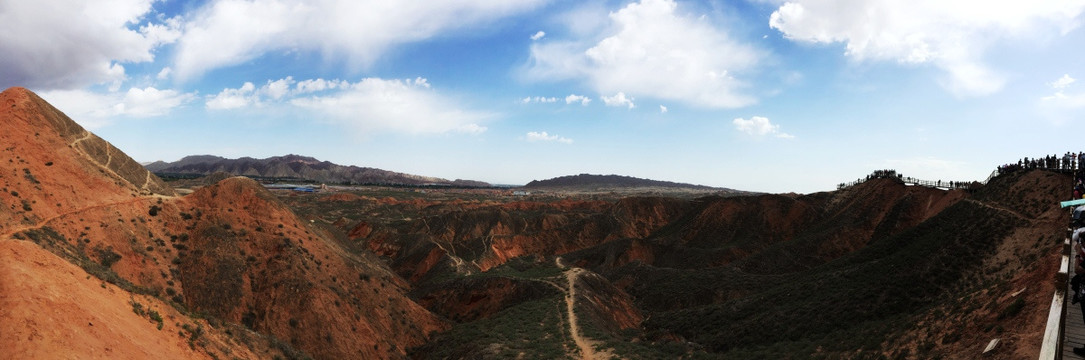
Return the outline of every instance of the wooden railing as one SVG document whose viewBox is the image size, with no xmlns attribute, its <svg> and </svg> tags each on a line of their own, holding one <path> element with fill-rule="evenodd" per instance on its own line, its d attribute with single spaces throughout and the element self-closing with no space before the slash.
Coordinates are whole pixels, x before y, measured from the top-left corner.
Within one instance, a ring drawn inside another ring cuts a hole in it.
<svg viewBox="0 0 1085 360">
<path fill-rule="evenodd" d="M 968 189 L 976 182 L 970 181 L 943 181 L 939 180 L 935 181 L 918 179 L 910 177 L 902 177 L 897 176 L 893 177 L 872 177 L 864 179 L 860 179 L 847 183 L 838 184 L 838 189 L 843 189 L 857 185 L 873 179 L 884 178 L 894 179 L 901 182 L 906 185 L 915 186 L 920 186 L 949 189 Z M 989 178 L 979 184 L 985 184 L 991 179 Z"/>
<path fill-rule="evenodd" d="M 1066 302 L 1067 289 L 1069 284 L 1070 240 L 1068 237 L 1064 242 L 1063 253 L 1061 259 L 1059 270 L 1055 278 L 1056 286 L 1051 305 L 1040 353 L 1038 359 L 1043 360 L 1055 360 L 1062 359 L 1063 345 L 1065 334 L 1065 325 L 1067 309 Z"/>
</svg>

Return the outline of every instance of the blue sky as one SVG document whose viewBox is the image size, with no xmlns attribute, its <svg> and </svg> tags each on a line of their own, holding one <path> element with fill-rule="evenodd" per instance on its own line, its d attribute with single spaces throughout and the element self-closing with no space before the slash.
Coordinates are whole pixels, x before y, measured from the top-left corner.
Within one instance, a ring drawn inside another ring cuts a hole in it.
<svg viewBox="0 0 1085 360">
<path fill-rule="evenodd" d="M 296 153 L 334 162 L 432 176 L 512 184 L 578 173 L 615 174 L 767 192 L 812 192 L 829 190 L 879 169 L 895 169 L 909 176 L 934 180 L 983 180 L 998 165 L 1025 157 L 1084 150 L 1085 104 L 1085 0 L 1043 1 L 848 0 L 616 1 L 481 0 L 431 1 L 280 0 L 162 1 L 140 0 L 97 1 L 43 0 L 0 4 L 0 87 L 26 86 L 139 161 L 174 160 L 193 154 L 264 157 Z"/>
</svg>

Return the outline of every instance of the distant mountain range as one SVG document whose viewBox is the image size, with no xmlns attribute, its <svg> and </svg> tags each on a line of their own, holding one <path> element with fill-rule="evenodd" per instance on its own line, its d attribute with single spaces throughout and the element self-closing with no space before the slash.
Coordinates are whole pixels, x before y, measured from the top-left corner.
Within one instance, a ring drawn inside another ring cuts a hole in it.
<svg viewBox="0 0 1085 360">
<path fill-rule="evenodd" d="M 718 188 L 707 186 L 637 178 L 628 176 L 612 175 L 579 174 L 559 177 L 545 180 L 536 180 L 526 184 L 523 188 L 532 189 L 565 188 L 570 189 L 629 188 L 656 188 L 734 192 L 735 190 L 724 188 Z"/>
<path fill-rule="evenodd" d="M 261 159 L 246 157 L 231 159 L 209 155 L 187 156 L 178 161 L 169 163 L 158 161 L 145 165 L 148 170 L 160 175 L 208 175 L 218 172 L 224 172 L 236 175 L 260 178 L 295 179 L 325 183 L 344 184 L 420 185 L 435 185 L 489 187 L 489 183 L 478 181 L 457 179 L 453 180 L 394 172 L 375 168 L 341 165 L 309 157 L 292 154 Z"/>
</svg>

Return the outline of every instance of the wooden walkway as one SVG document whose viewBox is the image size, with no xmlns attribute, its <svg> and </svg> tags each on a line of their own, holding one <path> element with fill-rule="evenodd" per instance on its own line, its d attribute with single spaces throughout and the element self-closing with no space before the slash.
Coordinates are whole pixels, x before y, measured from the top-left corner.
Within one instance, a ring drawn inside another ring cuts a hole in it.
<svg viewBox="0 0 1085 360">
<path fill-rule="evenodd" d="M 1075 304 L 1070 303 L 1073 292 L 1069 287 L 1069 282 L 1067 282 L 1067 299 L 1065 304 L 1067 308 L 1065 313 L 1064 326 L 1064 339 L 1062 349 L 1062 359 L 1085 359 L 1081 356 L 1073 353 L 1072 348 L 1085 346 L 1085 320 L 1083 320 L 1083 316 L 1081 303 Z M 1072 277 L 1074 273 L 1074 266 L 1069 266 L 1069 275 Z"/>
</svg>

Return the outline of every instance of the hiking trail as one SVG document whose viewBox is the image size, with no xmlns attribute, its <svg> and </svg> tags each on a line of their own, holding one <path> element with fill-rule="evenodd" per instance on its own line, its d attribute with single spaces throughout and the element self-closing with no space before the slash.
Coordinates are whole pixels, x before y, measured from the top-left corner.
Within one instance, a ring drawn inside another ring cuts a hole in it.
<svg viewBox="0 0 1085 360">
<path fill-rule="evenodd" d="M 580 275 L 584 270 L 580 268 L 570 268 L 564 272 L 568 286 L 565 292 L 566 314 L 568 319 L 570 336 L 574 341 L 580 351 L 581 359 L 588 360 L 599 360 L 603 359 L 604 353 L 597 353 L 594 348 L 595 341 L 583 336 L 580 332 L 580 329 L 574 309 L 576 296 L 576 283 Z M 555 264 L 560 268 L 565 269 L 567 268 L 560 257 L 556 257 Z"/>
</svg>

